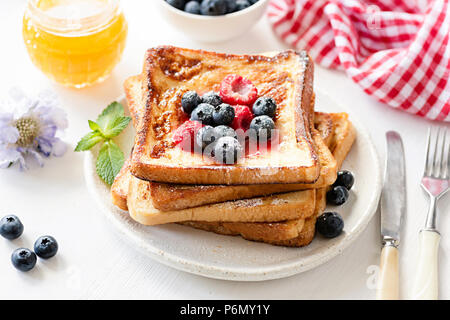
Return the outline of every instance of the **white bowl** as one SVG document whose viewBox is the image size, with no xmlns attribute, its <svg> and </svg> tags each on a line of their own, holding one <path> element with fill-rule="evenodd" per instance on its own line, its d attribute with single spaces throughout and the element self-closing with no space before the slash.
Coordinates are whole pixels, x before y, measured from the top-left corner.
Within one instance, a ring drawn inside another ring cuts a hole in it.
<svg viewBox="0 0 450 320">
<path fill-rule="evenodd" d="M 156 3 L 163 17 L 188 37 L 201 42 L 215 43 L 226 41 L 241 35 L 248 31 L 263 15 L 267 6 L 269 0 L 259 0 L 258 2 L 243 10 L 229 14 L 218 16 L 205 16 L 192 14 L 176 9 L 163 0 L 157 0 Z"/>
</svg>

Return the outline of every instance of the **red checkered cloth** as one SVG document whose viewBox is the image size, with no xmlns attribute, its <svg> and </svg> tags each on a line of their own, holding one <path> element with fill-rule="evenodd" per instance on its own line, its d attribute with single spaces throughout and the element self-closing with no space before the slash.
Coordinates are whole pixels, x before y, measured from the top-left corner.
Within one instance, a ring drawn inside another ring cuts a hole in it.
<svg viewBox="0 0 450 320">
<path fill-rule="evenodd" d="M 375 0 L 371 1 L 357 0 L 271 0 L 268 11 L 268 16 L 275 33 L 288 44 L 299 49 L 306 49 L 317 63 L 325 67 L 344 69 L 349 77 L 363 88 L 365 92 L 392 107 L 434 120 L 450 121 L 450 46 L 449 42 L 450 28 L 450 6 L 447 0 L 426 1 L 412 0 Z"/>
</svg>

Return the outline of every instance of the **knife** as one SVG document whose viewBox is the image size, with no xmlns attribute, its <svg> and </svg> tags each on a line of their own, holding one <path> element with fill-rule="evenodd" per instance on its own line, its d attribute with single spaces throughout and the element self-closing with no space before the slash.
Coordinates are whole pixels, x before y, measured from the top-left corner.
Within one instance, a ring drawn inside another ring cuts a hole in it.
<svg viewBox="0 0 450 320">
<path fill-rule="evenodd" d="M 382 246 L 379 277 L 377 291 L 377 299 L 388 300 L 395 300 L 399 299 L 399 283 L 398 248 L 400 241 L 400 233 L 402 222 L 406 209 L 406 191 L 405 162 L 403 144 L 400 135 L 394 131 L 386 132 L 387 151 L 384 184 L 382 191 L 380 203 L 381 215 L 381 224 Z"/>
</svg>

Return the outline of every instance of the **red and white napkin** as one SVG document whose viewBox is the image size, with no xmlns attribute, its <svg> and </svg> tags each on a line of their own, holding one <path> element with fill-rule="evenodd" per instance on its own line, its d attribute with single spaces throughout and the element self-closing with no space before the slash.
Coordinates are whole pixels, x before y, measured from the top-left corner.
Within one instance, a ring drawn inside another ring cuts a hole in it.
<svg viewBox="0 0 450 320">
<path fill-rule="evenodd" d="M 306 49 L 317 63 L 325 67 L 344 69 L 349 77 L 364 89 L 366 93 L 391 106 L 430 119 L 442 121 L 450 121 L 450 9 L 449 0 L 422 1 L 418 0 L 272 0 L 269 5 L 268 16 L 275 33 L 288 44 L 299 49 Z"/>
</svg>

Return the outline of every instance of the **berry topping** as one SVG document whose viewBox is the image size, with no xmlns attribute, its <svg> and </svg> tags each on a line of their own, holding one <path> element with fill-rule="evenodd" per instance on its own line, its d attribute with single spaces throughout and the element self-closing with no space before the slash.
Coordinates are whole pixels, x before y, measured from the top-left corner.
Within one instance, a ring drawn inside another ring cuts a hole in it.
<svg viewBox="0 0 450 320">
<path fill-rule="evenodd" d="M 198 121 L 205 125 L 213 125 L 214 121 L 213 120 L 213 113 L 215 109 L 212 105 L 205 103 L 201 103 L 192 111 L 190 120 Z"/>
<path fill-rule="evenodd" d="M 213 113 L 213 119 L 215 124 L 218 125 L 230 125 L 234 119 L 235 115 L 235 111 L 233 107 L 228 104 L 223 103 L 216 107 L 215 106 L 215 110 Z"/>
<path fill-rule="evenodd" d="M 11 256 L 11 261 L 15 268 L 21 271 L 26 272 L 31 270 L 35 266 L 37 259 L 36 254 L 29 249 L 24 248 L 20 248 L 13 251 L 13 252 Z"/>
<path fill-rule="evenodd" d="M 319 233 L 328 238 L 332 238 L 336 237 L 341 234 L 344 227 L 344 222 L 342 218 L 338 213 L 334 212 L 326 212 L 317 218 L 316 224 L 316 228 Z"/>
<path fill-rule="evenodd" d="M 349 196 L 348 190 L 345 187 L 341 186 L 334 186 L 332 189 L 327 192 L 326 197 L 327 201 L 331 204 L 339 206 L 340 205 L 344 204 L 347 200 Z"/>
<path fill-rule="evenodd" d="M 215 107 L 219 106 L 222 102 L 222 100 L 219 94 L 213 91 L 212 91 L 205 93 L 202 97 L 202 103 L 206 103 L 211 105 Z"/>
<path fill-rule="evenodd" d="M 213 143 L 217 138 L 216 139 L 216 134 L 214 128 L 211 126 L 205 126 L 198 130 L 198 131 L 195 139 L 196 143 L 202 150 L 206 148 L 209 144 Z"/>
<path fill-rule="evenodd" d="M 216 138 L 218 139 L 222 137 L 232 137 L 237 139 L 237 135 L 233 128 L 223 125 L 221 125 L 216 127 L 215 126 L 214 130 Z"/>
<path fill-rule="evenodd" d="M 218 139 L 215 145 L 214 150 L 214 157 L 217 162 L 223 164 L 235 164 L 240 156 L 242 155 L 243 149 L 241 145 L 238 140 L 232 137 L 223 137 Z"/>
<path fill-rule="evenodd" d="M 198 94 L 194 91 L 187 91 L 183 96 L 181 102 L 182 108 L 184 112 L 190 115 L 193 110 L 201 103 L 201 99 Z"/>
<path fill-rule="evenodd" d="M 256 100 L 256 101 L 253 105 L 253 106 L 252 110 L 255 116 L 265 115 L 270 117 L 273 118 L 275 114 L 277 107 L 276 103 L 274 99 L 269 97 L 261 97 Z"/>
<path fill-rule="evenodd" d="M 254 118 L 251 122 L 250 126 L 250 130 L 254 130 L 254 132 L 250 132 L 250 136 L 257 137 L 259 142 L 264 142 L 270 140 L 272 136 L 272 130 L 276 129 L 275 128 L 275 125 L 273 120 L 268 116 L 264 115 L 260 116 L 258 116 Z"/>
<path fill-rule="evenodd" d="M 227 8 L 226 1 L 224 0 L 203 0 L 201 3 L 201 14 L 204 15 L 209 15 L 213 16 L 226 14 L 227 12 Z"/>
<path fill-rule="evenodd" d="M 341 171 L 339 171 L 337 175 L 337 178 L 333 186 L 342 186 L 349 190 L 351 189 L 354 183 L 354 178 L 353 174 L 349 171 L 345 170 Z"/>
<path fill-rule="evenodd" d="M 220 88 L 220 94 L 223 101 L 232 105 L 246 105 L 250 106 L 256 101 L 257 97 L 257 89 L 251 82 L 251 81 L 238 75 L 232 74 L 225 77 L 221 83 Z"/>
<path fill-rule="evenodd" d="M 24 226 L 23 225 L 17 216 L 13 215 L 7 215 L 0 220 L 0 235 L 7 239 L 12 240 L 17 238 L 21 236 L 24 230 Z"/>
<path fill-rule="evenodd" d="M 37 256 L 41 257 L 39 258 L 47 259 L 52 257 L 55 256 L 58 250 L 58 244 L 56 240 L 52 237 L 50 236 L 40 236 L 36 241 L 34 245 L 34 250 Z"/>
<path fill-rule="evenodd" d="M 253 114 L 248 106 L 240 105 L 236 105 L 235 107 L 234 105 L 235 113 L 235 117 L 232 123 L 231 122 L 231 127 L 236 130 L 240 129 L 244 131 L 248 129 L 253 118 Z"/>
<path fill-rule="evenodd" d="M 180 146 L 184 150 L 188 151 L 192 151 L 194 146 L 194 140 L 195 134 L 204 126 L 200 122 L 196 121 L 192 121 L 188 120 L 181 125 L 175 130 L 173 138 L 174 143 Z"/>
</svg>

